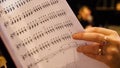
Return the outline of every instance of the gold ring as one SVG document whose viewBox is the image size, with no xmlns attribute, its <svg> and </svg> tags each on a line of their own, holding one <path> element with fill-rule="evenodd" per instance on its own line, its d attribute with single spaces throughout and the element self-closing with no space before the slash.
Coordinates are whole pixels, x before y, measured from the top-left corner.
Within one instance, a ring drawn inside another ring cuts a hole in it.
<svg viewBox="0 0 120 68">
<path fill-rule="evenodd" d="M 108 45 L 107 36 L 105 36 L 103 40 L 100 44 L 98 51 L 98 55 L 104 55 L 104 46 Z"/>
<path fill-rule="evenodd" d="M 98 55 L 104 55 L 103 52 L 103 46 L 100 45 L 98 51 Z"/>
<path fill-rule="evenodd" d="M 107 45 L 108 45 L 108 40 L 107 42 L 108 37 L 106 36 L 105 36 L 101 43 L 102 46 Z"/>
</svg>

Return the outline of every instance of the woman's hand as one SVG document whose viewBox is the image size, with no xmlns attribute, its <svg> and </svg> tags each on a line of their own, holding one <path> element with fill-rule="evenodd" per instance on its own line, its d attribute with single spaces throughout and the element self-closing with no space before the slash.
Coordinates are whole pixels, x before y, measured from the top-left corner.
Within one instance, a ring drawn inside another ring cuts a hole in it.
<svg viewBox="0 0 120 68">
<path fill-rule="evenodd" d="M 73 38 L 77 40 L 82 40 L 94 42 L 86 46 L 79 46 L 77 49 L 78 52 L 81 52 L 90 57 L 105 63 L 106 64 L 112 68 L 120 68 L 120 38 L 117 32 L 112 30 L 107 29 L 98 27 L 90 27 L 92 28 L 87 28 L 84 33 L 77 33 L 73 35 Z"/>
</svg>

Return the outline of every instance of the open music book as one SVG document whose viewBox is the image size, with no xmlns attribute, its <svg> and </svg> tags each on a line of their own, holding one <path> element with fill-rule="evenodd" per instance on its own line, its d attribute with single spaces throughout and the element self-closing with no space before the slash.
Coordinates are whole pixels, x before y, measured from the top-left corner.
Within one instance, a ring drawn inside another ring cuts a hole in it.
<svg viewBox="0 0 120 68">
<path fill-rule="evenodd" d="M 79 45 L 83 45 L 87 44 L 83 41 L 76 41 L 72 39 L 71 35 L 74 33 L 79 32 L 84 30 L 75 16 L 72 11 L 69 7 L 66 1 L 67 0 L 1 0 L 0 3 L 0 31 L 3 42 L 4 40 L 5 45 L 9 52 L 13 60 L 17 67 L 18 68 L 85 68 L 86 65 L 90 66 L 88 63 L 87 65 L 85 61 L 84 63 L 81 59 L 85 59 L 83 58 L 87 57 L 81 54 L 81 57 L 76 51 L 76 47 Z M 94 61 L 95 64 L 98 61 Z M 90 68 L 94 68 L 94 65 L 93 67 Z"/>
</svg>

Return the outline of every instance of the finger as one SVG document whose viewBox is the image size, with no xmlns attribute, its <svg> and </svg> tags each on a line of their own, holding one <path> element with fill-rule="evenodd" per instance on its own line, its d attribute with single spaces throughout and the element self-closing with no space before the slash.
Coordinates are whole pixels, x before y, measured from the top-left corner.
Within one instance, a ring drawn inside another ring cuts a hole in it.
<svg viewBox="0 0 120 68">
<path fill-rule="evenodd" d="M 119 44 L 120 46 L 120 38 L 117 32 L 116 31 L 104 28 L 96 27 L 90 27 L 85 30 L 87 32 L 92 32 L 99 33 L 110 36 L 108 37 L 107 37 L 106 41 L 113 43 Z"/>
<path fill-rule="evenodd" d="M 99 43 L 104 40 L 105 35 L 97 33 L 75 33 L 77 34 L 73 34 L 72 38 L 73 36 L 73 39 L 80 40 L 91 41 L 95 42 L 99 42 Z"/>
<path fill-rule="evenodd" d="M 115 55 L 119 54 L 119 51 L 118 46 L 114 46 L 116 45 L 107 47 L 106 51 L 107 51 L 108 54 L 117 54 Z"/>
<path fill-rule="evenodd" d="M 106 35 L 118 35 L 118 33 L 116 31 L 104 28 L 98 27 L 90 27 L 92 28 L 88 28 L 84 31 L 89 32 L 93 32 L 100 33 Z"/>
<path fill-rule="evenodd" d="M 87 54 L 89 54 L 98 55 L 99 51 L 98 52 L 99 48 L 99 44 L 91 44 L 93 45 L 80 46 L 77 48 L 77 51 L 80 52 Z"/>
<path fill-rule="evenodd" d="M 100 55 L 96 55 L 84 53 L 85 55 L 89 57 L 97 60 L 103 62 L 107 61 L 107 58 L 106 60 L 105 56 Z"/>
</svg>

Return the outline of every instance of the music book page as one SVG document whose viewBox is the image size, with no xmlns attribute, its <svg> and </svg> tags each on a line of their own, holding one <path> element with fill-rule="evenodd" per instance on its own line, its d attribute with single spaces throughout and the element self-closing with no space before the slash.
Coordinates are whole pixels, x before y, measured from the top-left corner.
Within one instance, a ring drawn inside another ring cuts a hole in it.
<svg viewBox="0 0 120 68">
<path fill-rule="evenodd" d="M 79 22 L 75 16 L 65 0 L 3 0 L 1 1 L 0 2 L 0 28 L 1 36 L 6 45 L 7 48 L 15 63 L 17 67 L 18 68 L 80 68 L 80 64 L 77 63 L 80 57 L 79 57 L 77 52 L 76 51 L 77 44 L 78 45 L 85 45 L 86 43 L 82 41 L 77 41 L 73 40 L 71 36 L 75 33 L 78 32 L 83 31 L 83 29 Z"/>
</svg>

